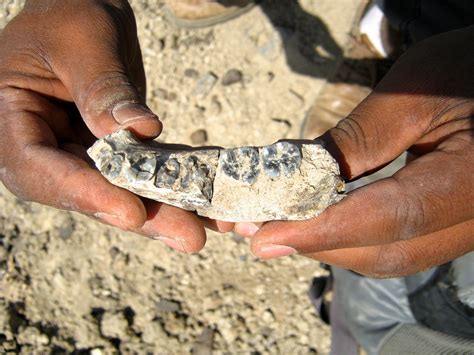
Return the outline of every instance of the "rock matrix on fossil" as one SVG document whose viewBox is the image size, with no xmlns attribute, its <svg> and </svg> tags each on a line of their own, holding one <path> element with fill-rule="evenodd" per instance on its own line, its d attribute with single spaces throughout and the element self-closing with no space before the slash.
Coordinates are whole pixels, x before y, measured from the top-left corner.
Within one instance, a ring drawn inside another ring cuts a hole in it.
<svg viewBox="0 0 474 355">
<path fill-rule="evenodd" d="M 140 142 L 129 131 L 121 130 L 97 141 L 88 151 L 101 173 L 113 184 L 134 192 L 138 195 L 196 212 L 202 216 L 225 221 L 238 222 L 243 221 L 302 220 L 317 216 L 330 205 L 343 199 L 344 183 L 339 174 L 339 168 L 335 160 L 321 145 L 314 143 L 303 144 L 287 142 L 280 142 L 264 147 L 246 147 L 226 149 L 215 148 L 169 149 L 166 145 L 155 142 Z"/>
</svg>

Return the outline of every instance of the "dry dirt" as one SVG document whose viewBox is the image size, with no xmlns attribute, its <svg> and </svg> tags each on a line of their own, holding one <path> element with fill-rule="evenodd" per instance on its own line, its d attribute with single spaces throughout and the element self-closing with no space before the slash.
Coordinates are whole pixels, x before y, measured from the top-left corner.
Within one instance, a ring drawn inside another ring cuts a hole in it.
<svg viewBox="0 0 474 355">
<path fill-rule="evenodd" d="M 104 226 L 79 215 L 21 201 L 0 185 L 0 352 L 11 351 L 24 353 L 73 352 L 96 354 L 118 352 L 128 353 L 187 354 L 229 353 L 256 354 L 278 353 L 285 354 L 327 353 L 329 348 L 329 329 L 316 317 L 307 297 L 308 285 L 312 277 L 324 273 L 317 263 L 298 256 L 270 261 L 259 261 L 249 253 L 247 241 L 235 235 L 209 233 L 206 248 L 197 255 L 181 255 L 154 241 Z M 174 143 L 218 145 L 228 147 L 246 145 L 265 145 L 282 138 L 297 138 L 302 120 L 327 78 L 335 69 L 358 9 L 358 1 L 336 0 L 267 1 L 243 16 L 225 24 L 200 30 L 178 30 L 163 17 L 162 2 L 150 0 L 133 0 L 132 5 L 136 13 L 148 82 L 149 105 L 161 116 L 165 126 L 161 140 Z M 3 0 L 0 5 L 0 29 L 20 11 L 23 1 Z"/>
</svg>

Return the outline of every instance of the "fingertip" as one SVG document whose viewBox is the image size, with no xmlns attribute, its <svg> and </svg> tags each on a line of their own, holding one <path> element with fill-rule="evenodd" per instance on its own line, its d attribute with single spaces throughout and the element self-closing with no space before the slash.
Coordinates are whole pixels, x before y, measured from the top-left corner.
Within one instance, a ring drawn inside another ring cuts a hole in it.
<svg viewBox="0 0 474 355">
<path fill-rule="evenodd" d="M 251 248 L 254 255 L 265 259 L 294 254 L 296 251 L 301 252 L 312 245 L 314 241 L 311 223 L 311 219 L 306 221 L 276 221 L 265 223 L 251 238 Z"/>
<path fill-rule="evenodd" d="M 251 246 L 251 251 L 253 255 L 259 258 L 264 260 L 282 257 L 289 256 L 298 253 L 296 249 L 289 246 L 276 244 L 268 244 L 261 241 L 252 241 Z"/>
<path fill-rule="evenodd" d="M 95 137 L 102 138 L 121 129 L 125 129 L 131 131 L 138 139 L 153 139 L 160 135 L 162 131 L 162 123 L 157 116 L 152 111 L 145 107 L 140 106 L 135 113 L 130 109 L 125 106 L 124 110 L 115 111 L 115 107 L 112 111 L 108 110 L 92 118 L 85 117 L 85 121 L 88 127 Z"/>
<path fill-rule="evenodd" d="M 177 237 L 170 238 L 166 237 L 155 237 L 152 239 L 158 240 L 165 244 L 167 246 L 176 251 L 181 252 L 179 253 L 190 254 L 196 253 L 198 252 L 203 248 L 204 244 L 200 246 L 191 245 L 187 242 L 185 238 Z"/>
<path fill-rule="evenodd" d="M 254 223 L 244 222 L 240 222 L 242 223 L 236 223 L 234 229 L 235 232 L 242 236 L 247 237 L 253 237 L 260 230 L 260 226 Z"/>
<path fill-rule="evenodd" d="M 117 103 L 111 113 L 113 118 L 118 124 L 120 129 L 128 129 L 139 138 L 156 138 L 161 132 L 162 128 L 162 124 L 157 115 L 154 114 L 149 108 L 144 105 L 136 103 Z"/>
<path fill-rule="evenodd" d="M 129 123 L 125 125 L 120 126 L 121 129 L 126 129 L 132 132 L 137 138 L 142 139 L 152 139 L 157 137 L 161 134 L 163 125 L 160 120 L 156 116 L 156 118 L 145 119 Z"/>
<path fill-rule="evenodd" d="M 216 232 L 222 233 L 226 233 L 232 231 L 234 228 L 234 223 L 230 222 L 216 220 L 204 217 L 199 217 L 200 221 L 201 220 L 205 227 Z"/>
</svg>

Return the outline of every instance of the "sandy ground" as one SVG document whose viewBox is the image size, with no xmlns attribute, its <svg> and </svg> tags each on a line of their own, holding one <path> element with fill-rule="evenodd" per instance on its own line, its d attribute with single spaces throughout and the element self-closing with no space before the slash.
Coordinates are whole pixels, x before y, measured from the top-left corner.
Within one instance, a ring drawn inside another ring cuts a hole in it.
<svg viewBox="0 0 474 355">
<path fill-rule="evenodd" d="M 191 256 L 178 254 L 157 242 L 101 225 L 79 215 L 21 201 L 0 185 L 0 353 L 9 350 L 23 353 L 70 352 L 74 351 L 97 354 L 120 351 L 127 353 L 186 354 L 233 353 L 252 354 L 280 353 L 285 354 L 328 353 L 330 330 L 316 317 L 307 297 L 307 289 L 311 278 L 324 272 L 317 263 L 298 257 L 262 262 L 248 252 L 248 242 L 230 234 L 220 235 L 209 232 L 207 245 L 201 253 Z M 297 138 L 304 115 L 329 76 L 334 72 L 358 9 L 358 0 L 312 0 L 267 2 L 241 17 L 225 24 L 201 30 L 183 30 L 173 27 L 163 16 L 162 3 L 151 0 L 133 0 L 132 4 L 136 13 L 148 82 L 148 103 L 161 117 L 165 126 L 161 139 L 165 142 L 232 146 L 268 144 L 282 138 Z M 3 0 L 0 5 L 0 29 L 21 9 L 22 0 Z M 242 79 L 231 85 L 223 85 L 231 79 Z"/>
</svg>

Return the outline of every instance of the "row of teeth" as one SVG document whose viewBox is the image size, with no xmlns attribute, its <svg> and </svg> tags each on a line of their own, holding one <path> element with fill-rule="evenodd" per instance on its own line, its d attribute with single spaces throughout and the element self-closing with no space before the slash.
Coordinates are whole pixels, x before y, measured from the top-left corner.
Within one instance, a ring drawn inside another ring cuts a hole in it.
<svg viewBox="0 0 474 355">
<path fill-rule="evenodd" d="M 222 150 L 219 159 L 219 165 L 225 175 L 235 180 L 242 181 L 249 184 L 254 184 L 261 171 L 271 178 L 276 178 L 280 176 L 290 176 L 301 166 L 301 152 L 296 145 L 286 142 L 280 142 L 261 148 L 246 147 Z M 191 181 L 201 186 L 204 196 L 210 199 L 212 195 L 212 182 L 213 176 L 210 176 L 211 169 L 207 164 L 200 162 L 196 156 L 191 155 L 184 161 L 179 161 L 175 158 L 170 158 L 164 154 L 160 156 L 141 151 L 126 155 L 130 166 L 125 172 L 126 179 L 131 182 L 145 182 L 155 178 L 154 184 L 161 188 L 180 186 L 185 189 L 189 186 Z M 102 153 L 101 171 L 109 177 L 113 179 L 117 178 L 121 173 L 126 156 L 124 152 L 111 153 L 111 149 Z"/>
</svg>

